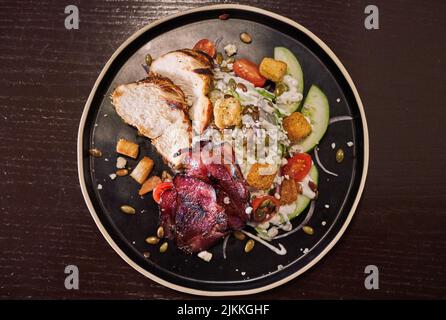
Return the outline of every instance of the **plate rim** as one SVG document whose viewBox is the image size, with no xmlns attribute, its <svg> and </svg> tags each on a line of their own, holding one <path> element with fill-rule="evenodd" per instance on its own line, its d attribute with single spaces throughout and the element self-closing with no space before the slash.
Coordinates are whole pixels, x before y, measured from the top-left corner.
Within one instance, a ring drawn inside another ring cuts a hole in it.
<svg viewBox="0 0 446 320">
<path fill-rule="evenodd" d="M 89 95 L 84 107 L 80 121 L 77 140 L 77 150 L 78 176 L 82 194 L 88 209 L 95 223 L 102 235 L 117 254 L 130 266 L 146 277 L 168 288 L 184 293 L 203 296 L 236 296 L 256 294 L 278 287 L 292 280 L 307 271 L 320 261 L 335 245 L 342 236 L 350 223 L 356 210 L 363 192 L 368 171 L 369 159 L 369 139 L 368 128 L 363 105 L 361 99 L 352 79 L 344 66 L 331 49 L 323 41 L 304 26 L 288 18 L 270 11 L 247 5 L 229 4 L 218 4 L 194 8 L 164 17 L 152 22 L 138 30 L 125 40 L 113 54 L 102 69 Z M 281 21 L 294 27 L 308 36 L 331 58 L 345 78 L 355 98 L 360 113 L 363 132 L 363 170 L 358 190 L 348 216 L 336 235 L 324 249 L 312 260 L 305 266 L 284 278 L 267 285 L 256 288 L 241 290 L 218 291 L 195 289 L 173 283 L 156 276 L 135 263 L 116 243 L 102 224 L 94 208 L 88 193 L 84 177 L 83 158 L 84 129 L 93 98 L 107 70 L 118 55 L 137 37 L 158 25 L 178 17 L 198 12 L 221 9 L 235 9 L 262 14 Z"/>
</svg>

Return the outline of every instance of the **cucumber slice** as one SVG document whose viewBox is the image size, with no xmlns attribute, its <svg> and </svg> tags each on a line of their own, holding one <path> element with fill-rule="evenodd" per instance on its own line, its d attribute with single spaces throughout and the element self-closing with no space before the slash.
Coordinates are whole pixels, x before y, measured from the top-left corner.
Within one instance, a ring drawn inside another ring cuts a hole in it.
<svg viewBox="0 0 446 320">
<path fill-rule="evenodd" d="M 329 121 L 329 105 L 328 100 L 326 96 L 316 85 L 312 85 L 305 99 L 301 112 L 303 115 L 310 119 L 312 126 L 312 130 L 311 134 L 302 141 L 296 144 L 296 145 L 302 152 L 306 152 L 310 151 L 317 145 L 324 135 L 328 127 Z"/>
<path fill-rule="evenodd" d="M 311 201 L 311 199 L 307 197 L 302 195 L 298 195 L 298 197 L 295 203 L 296 203 L 296 208 L 295 208 L 293 213 L 289 214 L 288 215 L 288 219 L 291 220 L 299 215 L 307 208 Z M 313 165 L 310 170 L 309 174 L 311 179 L 316 185 L 318 184 L 318 180 L 319 174 L 317 169 L 315 165 Z M 259 236 L 265 239 L 270 240 L 266 230 L 256 227 L 255 229 Z M 281 223 L 285 222 L 283 218 L 280 219 Z"/>
<path fill-rule="evenodd" d="M 290 220 L 296 217 L 302 213 L 308 206 L 311 201 L 311 199 L 307 197 L 302 195 L 298 195 L 298 197 L 296 201 L 296 208 L 293 213 L 288 215 L 289 220 Z M 315 165 L 313 165 L 310 170 L 309 174 L 312 181 L 317 185 L 318 183 L 318 178 L 319 174 L 317 169 Z"/>
<path fill-rule="evenodd" d="M 287 69 L 286 74 L 288 74 L 294 78 L 298 81 L 297 92 L 303 94 L 304 84 L 303 72 L 300 64 L 296 56 L 288 49 L 284 47 L 274 47 L 274 59 L 282 61 L 287 64 Z M 278 105 L 279 111 L 287 115 L 288 115 L 297 110 L 301 103 L 300 101 L 295 103 L 289 104 L 282 104 Z"/>
</svg>

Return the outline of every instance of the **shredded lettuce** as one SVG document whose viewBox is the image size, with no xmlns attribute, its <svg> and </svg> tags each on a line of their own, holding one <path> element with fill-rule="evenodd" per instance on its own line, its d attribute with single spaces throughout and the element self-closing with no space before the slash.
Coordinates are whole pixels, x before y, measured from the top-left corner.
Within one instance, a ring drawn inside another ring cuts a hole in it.
<svg viewBox="0 0 446 320">
<path fill-rule="evenodd" d="M 272 102 L 274 102 L 276 98 L 274 94 L 264 89 L 256 89 L 256 90 L 260 95 L 269 100 Z"/>
</svg>

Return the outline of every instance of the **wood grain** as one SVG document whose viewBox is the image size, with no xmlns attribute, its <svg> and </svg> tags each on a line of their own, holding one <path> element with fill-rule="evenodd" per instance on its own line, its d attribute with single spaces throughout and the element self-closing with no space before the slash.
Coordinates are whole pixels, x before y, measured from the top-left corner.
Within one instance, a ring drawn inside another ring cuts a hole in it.
<svg viewBox="0 0 446 320">
<path fill-rule="evenodd" d="M 71 1 L 80 8 L 80 30 L 64 29 L 64 3 L 53 1 L 6 1 L 0 0 L 0 164 L 0 298 L 194 298 L 163 287 L 143 277 L 117 256 L 102 237 L 93 222 L 84 203 L 78 183 L 76 161 L 76 142 L 78 125 L 85 101 L 103 65 L 122 42 L 141 27 L 161 17 L 191 8 L 217 2 L 207 1 Z M 441 1 L 373 1 L 380 9 L 380 30 L 366 31 L 363 25 L 365 1 L 242 1 L 292 18 L 310 29 L 329 45 L 345 65 L 354 79 L 364 103 L 370 131 L 371 159 L 366 189 L 356 215 L 342 240 L 317 266 L 299 278 L 279 288 L 252 297 L 277 299 L 312 298 L 446 298 L 446 188 L 444 166 L 446 159 L 443 126 L 446 110 L 444 103 L 446 80 L 445 3 Z M 73 263 L 80 268 L 80 291 L 69 291 L 64 288 L 64 267 Z M 370 291 L 364 289 L 364 267 L 370 264 L 378 265 L 380 272 L 380 290 Z"/>
</svg>

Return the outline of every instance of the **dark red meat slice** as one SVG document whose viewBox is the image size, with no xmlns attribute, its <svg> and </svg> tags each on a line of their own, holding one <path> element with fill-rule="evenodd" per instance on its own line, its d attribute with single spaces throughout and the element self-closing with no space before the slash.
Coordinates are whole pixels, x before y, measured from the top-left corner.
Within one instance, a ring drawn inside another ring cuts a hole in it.
<svg viewBox="0 0 446 320">
<path fill-rule="evenodd" d="M 165 236 L 170 239 L 174 239 L 175 229 L 175 220 L 177 201 L 177 192 L 173 188 L 168 190 L 164 191 L 161 195 L 159 206 L 160 210 L 160 216 L 159 214 L 160 221 L 160 225 L 163 226 L 165 232 Z"/>
<path fill-rule="evenodd" d="M 175 239 L 178 247 L 188 252 L 196 252 L 204 250 L 213 245 L 227 233 L 227 216 L 223 208 L 217 202 L 215 189 L 209 184 L 199 179 L 183 175 L 176 175 L 173 181 L 175 189 L 177 192 L 177 202 L 175 218 Z"/>
</svg>

